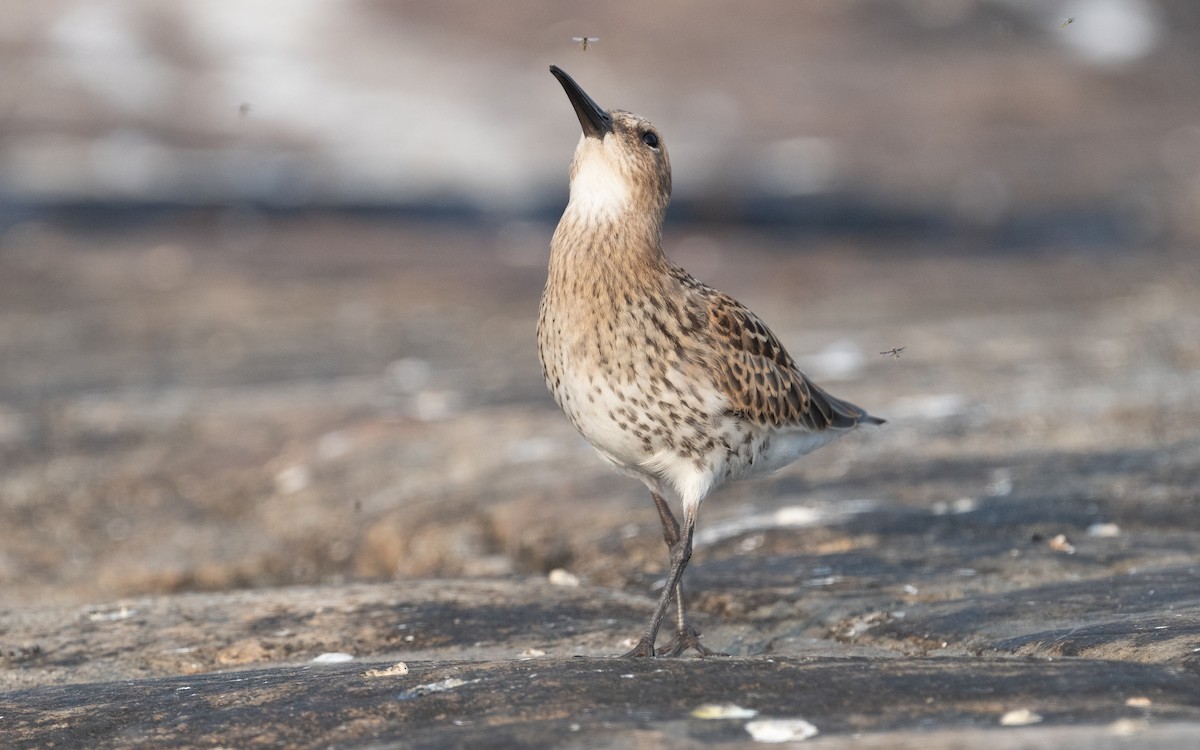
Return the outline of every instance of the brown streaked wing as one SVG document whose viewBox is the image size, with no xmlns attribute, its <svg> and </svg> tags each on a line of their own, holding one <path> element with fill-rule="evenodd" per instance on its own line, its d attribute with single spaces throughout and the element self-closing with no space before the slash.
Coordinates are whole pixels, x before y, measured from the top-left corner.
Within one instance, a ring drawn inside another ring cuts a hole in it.
<svg viewBox="0 0 1200 750">
<path fill-rule="evenodd" d="M 719 386 L 730 400 L 732 410 L 752 422 L 779 427 L 794 426 L 820 432 L 830 427 L 850 428 L 867 416 L 864 411 L 853 405 L 830 396 L 809 380 L 799 369 L 773 333 L 754 313 L 727 295 L 705 288 L 708 317 L 718 351 L 715 372 Z"/>
</svg>

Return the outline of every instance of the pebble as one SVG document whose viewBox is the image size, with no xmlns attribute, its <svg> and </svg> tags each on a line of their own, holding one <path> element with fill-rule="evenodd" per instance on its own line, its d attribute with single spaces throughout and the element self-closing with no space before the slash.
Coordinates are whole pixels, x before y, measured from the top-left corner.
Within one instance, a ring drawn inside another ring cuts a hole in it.
<svg viewBox="0 0 1200 750">
<path fill-rule="evenodd" d="M 361 675 L 365 678 L 373 678 L 408 675 L 409 670 L 407 664 L 403 662 L 398 662 L 384 669 L 372 669 L 368 670 Z"/>
<path fill-rule="evenodd" d="M 1070 542 L 1064 534 L 1059 534 L 1049 540 L 1048 545 L 1051 549 L 1057 552 L 1062 552 L 1066 554 L 1075 554 L 1075 548 Z"/>
</svg>

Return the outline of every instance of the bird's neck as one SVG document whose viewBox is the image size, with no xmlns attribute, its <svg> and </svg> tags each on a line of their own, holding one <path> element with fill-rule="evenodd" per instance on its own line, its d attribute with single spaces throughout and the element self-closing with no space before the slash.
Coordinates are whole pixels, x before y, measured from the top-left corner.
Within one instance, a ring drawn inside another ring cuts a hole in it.
<svg viewBox="0 0 1200 750">
<path fill-rule="evenodd" d="M 644 274 L 650 275 L 660 272 L 669 264 L 662 250 L 661 231 L 662 216 L 646 211 L 595 212 L 578 210 L 580 206 L 570 203 L 555 231 L 551 244 L 551 269 L 566 273 L 577 273 L 589 276 L 608 276 L 628 278 Z"/>
<path fill-rule="evenodd" d="M 599 233 L 615 236 L 627 235 L 657 247 L 667 204 L 650 182 L 637 179 L 604 158 L 581 158 L 578 154 L 572 164 L 569 199 L 561 222 L 579 227 L 574 231 Z M 581 150 L 590 145 L 585 138 L 580 146 Z"/>
</svg>

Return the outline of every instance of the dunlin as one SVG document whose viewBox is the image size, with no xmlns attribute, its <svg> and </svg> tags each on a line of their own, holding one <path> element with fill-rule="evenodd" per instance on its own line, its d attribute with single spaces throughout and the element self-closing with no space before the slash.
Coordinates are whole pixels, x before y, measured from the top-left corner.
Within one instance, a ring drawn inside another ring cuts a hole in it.
<svg viewBox="0 0 1200 750">
<path fill-rule="evenodd" d="M 801 372 L 773 333 L 755 314 L 732 298 L 701 283 L 665 256 L 661 242 L 662 224 L 671 193 L 671 169 L 665 144 L 659 130 L 645 118 L 620 110 L 605 111 L 556 65 L 550 68 L 575 108 L 583 133 L 571 163 L 569 202 L 554 234 L 538 326 L 538 345 L 545 380 L 557 403 L 586 440 L 614 469 L 641 480 L 649 489 L 658 512 L 669 553 L 669 574 L 652 619 L 628 656 L 678 655 L 691 647 L 702 655 L 711 654 L 687 619 L 681 578 L 691 555 L 697 512 L 704 497 L 727 481 L 761 475 L 780 468 L 862 424 L 879 424 L 884 421 L 821 390 Z M 675 638 L 656 652 L 658 630 L 672 601 L 676 611 Z M 682 528 L 664 497 L 669 491 L 677 496 L 683 516 Z"/>
</svg>

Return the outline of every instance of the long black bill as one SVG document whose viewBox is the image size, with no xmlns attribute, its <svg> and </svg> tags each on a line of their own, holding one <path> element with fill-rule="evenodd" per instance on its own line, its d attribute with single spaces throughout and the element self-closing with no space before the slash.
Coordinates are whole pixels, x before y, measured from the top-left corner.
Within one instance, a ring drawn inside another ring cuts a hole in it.
<svg viewBox="0 0 1200 750">
<path fill-rule="evenodd" d="M 550 71 L 559 81 L 563 87 L 575 110 L 585 136 L 598 138 L 602 139 L 606 134 L 612 131 L 612 119 L 610 115 L 591 99 L 571 77 L 556 65 L 550 65 Z"/>
</svg>

